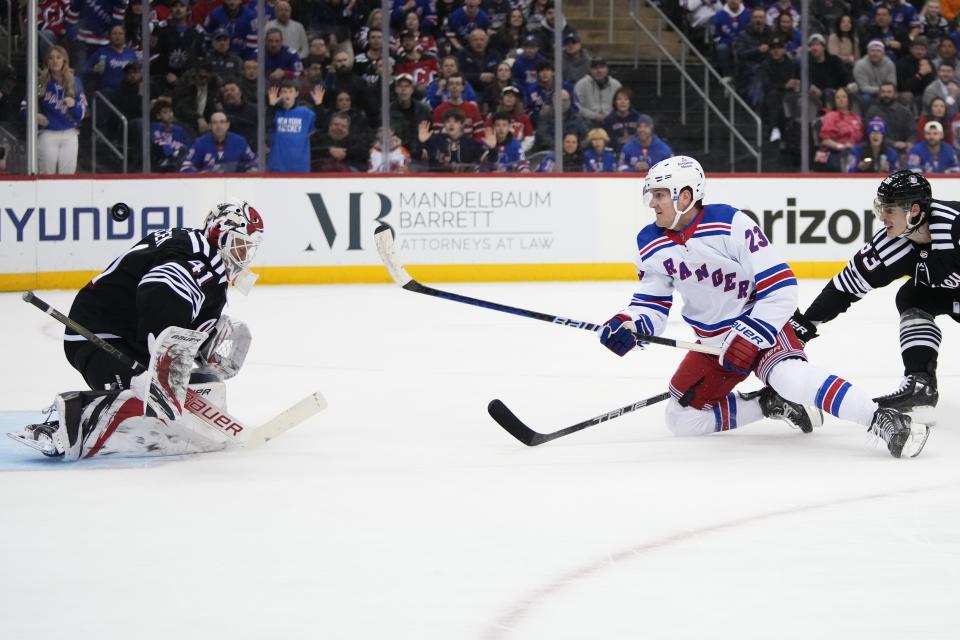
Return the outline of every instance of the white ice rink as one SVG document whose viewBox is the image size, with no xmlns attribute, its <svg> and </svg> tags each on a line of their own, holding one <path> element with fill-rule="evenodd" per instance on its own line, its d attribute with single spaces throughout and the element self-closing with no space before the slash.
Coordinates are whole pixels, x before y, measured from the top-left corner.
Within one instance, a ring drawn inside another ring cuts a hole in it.
<svg viewBox="0 0 960 640">
<path fill-rule="evenodd" d="M 0 638 L 139 639 L 143 638 L 480 639 L 955 639 L 960 637 L 960 397 L 960 329 L 944 318 L 939 422 L 920 458 L 899 461 L 868 440 L 864 428 L 829 417 L 821 430 L 807 436 L 771 420 L 710 437 L 679 439 L 667 433 L 660 404 L 535 448 L 526 448 L 498 427 L 485 412 L 489 399 L 500 398 L 535 429 L 549 432 L 662 391 L 683 352 L 655 346 L 618 360 L 589 333 L 410 293 L 393 286 L 257 287 L 248 299 L 236 295 L 228 312 L 249 322 L 255 338 L 245 369 L 229 386 L 230 409 L 253 424 L 318 388 L 330 402 L 328 410 L 259 450 L 205 455 L 156 463 L 69 464 L 32 460 L 32 452 L 2 437 L 0 446 Z M 62 356 L 59 325 L 10 293 L 0 295 L 5 341 L 0 368 L 0 412 L 32 412 L 50 403 L 55 392 L 83 387 Z M 808 350 L 811 360 L 878 394 L 894 389 L 901 375 L 893 288 L 874 293 L 828 326 Z M 629 300 L 632 282 L 438 285 L 448 290 L 574 318 L 602 322 Z M 72 292 L 41 292 L 53 304 L 68 311 Z M 803 281 L 802 301 L 809 304 L 823 282 Z M 689 329 L 674 320 L 667 335 L 692 340 Z"/>
</svg>

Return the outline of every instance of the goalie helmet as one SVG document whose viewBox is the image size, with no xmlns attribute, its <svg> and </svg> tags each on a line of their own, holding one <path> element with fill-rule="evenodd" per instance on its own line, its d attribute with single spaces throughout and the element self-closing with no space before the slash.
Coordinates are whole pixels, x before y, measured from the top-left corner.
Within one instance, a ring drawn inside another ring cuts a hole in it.
<svg viewBox="0 0 960 640">
<path fill-rule="evenodd" d="M 884 179 L 879 185 L 874 203 L 874 214 L 881 222 L 883 214 L 897 209 L 904 214 L 906 222 L 906 230 L 898 236 L 905 237 L 926 221 L 932 199 L 932 190 L 930 184 L 923 175 L 909 170 L 902 170 L 893 173 Z M 916 215 L 912 214 L 912 204 L 918 204 L 920 210 Z"/>
<path fill-rule="evenodd" d="M 663 160 L 651 167 L 646 176 L 643 191 L 643 201 L 645 206 L 650 208 L 652 201 L 652 191 L 656 189 L 665 189 L 669 190 L 675 213 L 674 219 L 669 229 L 675 228 L 681 217 L 695 206 L 704 197 L 705 177 L 701 164 L 692 157 L 684 156 L 674 156 Z M 689 188 L 692 196 L 690 205 L 682 211 L 677 210 L 677 204 L 680 194 L 685 188 Z"/>
<path fill-rule="evenodd" d="M 264 227 L 260 213 L 245 201 L 237 199 L 231 199 L 214 206 L 207 215 L 204 224 L 204 234 L 211 245 L 216 247 L 224 263 L 228 279 L 232 283 L 236 283 L 237 277 L 249 267 L 262 240 Z"/>
</svg>

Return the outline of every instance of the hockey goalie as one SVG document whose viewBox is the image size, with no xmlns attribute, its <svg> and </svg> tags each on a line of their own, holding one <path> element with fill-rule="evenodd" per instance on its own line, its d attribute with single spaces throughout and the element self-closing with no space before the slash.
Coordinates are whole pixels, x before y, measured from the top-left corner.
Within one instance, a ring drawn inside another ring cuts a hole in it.
<svg viewBox="0 0 960 640">
<path fill-rule="evenodd" d="M 71 319 L 131 359 L 147 365 L 134 369 L 68 326 L 63 339 L 67 360 L 82 376 L 91 390 L 58 393 L 45 423 L 29 425 L 10 437 L 47 455 L 67 461 L 104 456 L 130 457 L 208 452 L 232 446 L 243 427 L 226 417 L 224 381 L 234 376 L 243 364 L 251 340 L 246 324 L 222 314 L 230 286 L 247 295 L 257 277 L 248 269 L 264 236 L 262 215 L 245 201 L 234 199 L 215 205 L 206 216 L 202 229 L 177 228 L 152 232 L 120 256 L 78 292 L 69 314 Z"/>
</svg>

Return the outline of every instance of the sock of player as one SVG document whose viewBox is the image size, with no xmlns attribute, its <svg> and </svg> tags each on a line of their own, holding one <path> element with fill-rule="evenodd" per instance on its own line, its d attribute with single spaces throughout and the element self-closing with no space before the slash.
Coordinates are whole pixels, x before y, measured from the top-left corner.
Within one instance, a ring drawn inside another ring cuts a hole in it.
<svg viewBox="0 0 960 640">
<path fill-rule="evenodd" d="M 872 423 L 874 413 L 878 407 L 868 394 L 858 389 L 842 378 L 828 373 L 803 360 L 797 359 L 788 359 L 777 364 L 768 376 L 768 383 L 785 399 L 806 405 L 819 407 L 825 412 L 845 420 L 849 420 L 867 426 Z"/>
<path fill-rule="evenodd" d="M 724 431 L 744 426 L 763 418 L 762 410 L 758 399 L 744 399 L 735 392 L 731 392 L 712 406 L 717 426 L 715 431 Z"/>
</svg>

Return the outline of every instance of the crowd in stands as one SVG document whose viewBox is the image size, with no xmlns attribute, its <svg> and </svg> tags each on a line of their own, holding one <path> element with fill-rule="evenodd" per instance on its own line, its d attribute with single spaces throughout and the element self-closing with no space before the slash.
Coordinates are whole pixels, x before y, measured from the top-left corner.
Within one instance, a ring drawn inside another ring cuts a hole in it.
<svg viewBox="0 0 960 640">
<path fill-rule="evenodd" d="M 559 24 L 552 0 L 393 0 L 390 15 L 389 149 L 384 149 L 381 125 L 382 17 L 380 5 L 369 0 L 266 0 L 264 69 L 257 66 L 257 2 L 253 0 L 156 0 L 151 5 L 149 34 L 143 34 L 142 4 L 126 0 L 41 0 L 40 156 L 42 173 L 71 173 L 77 169 L 77 143 L 96 91 L 128 118 L 134 147 L 144 126 L 150 131 L 150 154 L 152 170 L 163 172 L 290 172 L 457 171 L 518 172 L 549 171 L 556 167 L 554 95 L 559 90 L 564 172 L 641 172 L 673 152 L 654 132 L 653 119 L 636 108 L 633 93 L 612 76 L 604 59 L 590 56 L 572 24 Z M 262 73 L 266 86 L 266 166 L 257 165 L 257 83 Z M 562 39 L 563 77 L 557 77 L 552 61 L 556 30 Z M 149 77 L 143 77 L 142 43 L 150 39 Z M 148 85 L 151 109 L 144 122 L 142 94 Z"/>
<path fill-rule="evenodd" d="M 959 43 L 960 0 L 811 0 L 807 43 L 801 42 L 799 3 L 789 0 L 746 3 L 741 0 L 680 0 L 688 30 L 705 43 L 725 81 L 763 117 L 769 142 L 778 142 L 783 151 L 797 152 L 800 145 L 800 111 L 805 98 L 813 115 L 814 170 L 846 172 L 885 172 L 905 168 L 931 173 L 960 172 L 957 158 L 960 142 L 960 70 L 956 51 Z M 800 62 L 805 55 L 809 62 L 809 95 L 801 97 Z"/>
</svg>

